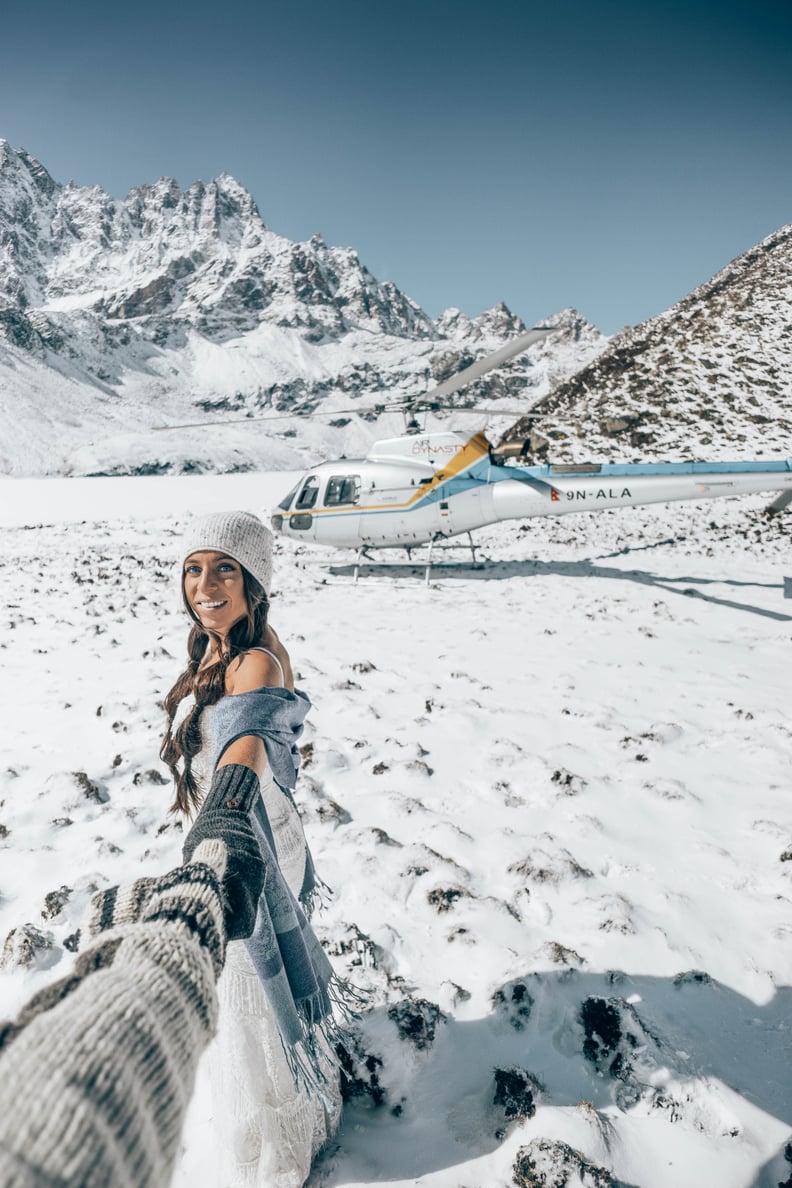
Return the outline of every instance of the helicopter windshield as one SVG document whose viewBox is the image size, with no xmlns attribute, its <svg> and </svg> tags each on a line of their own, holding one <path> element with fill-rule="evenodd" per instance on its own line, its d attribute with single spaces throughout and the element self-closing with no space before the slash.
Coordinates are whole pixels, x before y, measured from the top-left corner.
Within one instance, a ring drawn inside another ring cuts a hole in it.
<svg viewBox="0 0 792 1188">
<path fill-rule="evenodd" d="M 278 508 L 284 511 L 288 511 L 291 505 L 295 495 L 300 485 L 299 481 L 289 492 L 278 505 Z"/>
<path fill-rule="evenodd" d="M 306 510 L 312 508 L 315 504 L 317 499 L 319 488 L 319 479 L 314 475 L 309 475 L 304 482 L 296 503 L 296 510 Z"/>
</svg>

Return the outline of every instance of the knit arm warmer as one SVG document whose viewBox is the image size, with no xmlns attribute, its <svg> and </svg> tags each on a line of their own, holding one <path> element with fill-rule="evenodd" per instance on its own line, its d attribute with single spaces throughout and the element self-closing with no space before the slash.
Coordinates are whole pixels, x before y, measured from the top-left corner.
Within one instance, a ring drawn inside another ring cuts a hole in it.
<svg viewBox="0 0 792 1188">
<path fill-rule="evenodd" d="M 9 1030 L 0 1057 L 0 1183 L 9 1188 L 164 1188 L 169 1182 L 200 1055 L 215 1030 L 217 1007 L 215 980 L 224 960 L 223 905 L 218 878 L 210 867 L 198 861 L 150 883 L 138 922 L 119 926 L 109 912 L 107 932 L 79 960 L 75 974 L 36 996 Z"/>
</svg>

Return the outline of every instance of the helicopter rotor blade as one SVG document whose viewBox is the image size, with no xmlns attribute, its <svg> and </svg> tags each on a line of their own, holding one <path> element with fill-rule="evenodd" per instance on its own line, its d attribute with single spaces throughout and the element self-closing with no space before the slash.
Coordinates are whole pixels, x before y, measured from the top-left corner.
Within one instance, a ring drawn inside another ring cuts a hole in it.
<svg viewBox="0 0 792 1188">
<path fill-rule="evenodd" d="M 557 332 L 557 328 L 535 327 L 490 355 L 473 363 L 468 367 L 450 377 L 419 399 L 423 401 L 432 401 L 440 397 L 449 395 L 491 371 L 545 338 L 549 334 Z"/>
<path fill-rule="evenodd" d="M 404 407 L 403 402 L 386 402 L 375 406 L 352 408 L 337 410 L 318 410 L 309 412 L 296 410 L 286 414 L 277 414 L 273 416 L 263 414 L 197 422 L 152 427 L 154 432 L 165 432 L 193 428 L 206 428 L 265 421 L 269 422 L 290 421 L 303 416 L 337 418 L 346 415 L 393 412 L 401 412 Z"/>
<path fill-rule="evenodd" d="M 503 347 L 452 376 L 426 394 L 416 398 L 398 401 L 390 400 L 372 406 L 329 411 L 319 410 L 307 413 L 296 410 L 290 413 L 271 416 L 265 414 L 153 427 L 155 432 L 165 432 L 184 429 L 217 427 L 261 421 L 273 422 L 292 419 L 302 415 L 338 418 L 345 415 L 366 414 L 378 414 L 389 412 L 432 411 L 438 397 L 450 395 L 521 353 L 550 334 L 556 332 L 557 328 L 535 327 Z M 531 415 L 522 411 L 472 409 L 454 409 L 461 412 L 477 412 L 520 416 Z"/>
<path fill-rule="evenodd" d="M 422 400 L 418 403 L 411 404 L 405 411 L 414 412 L 450 412 L 464 414 L 477 414 L 491 416 L 499 416 L 518 417 L 522 419 L 539 419 L 546 414 L 534 413 L 529 410 L 474 406 L 458 406 L 450 403 L 446 404 L 433 402 L 426 404 Z"/>
</svg>

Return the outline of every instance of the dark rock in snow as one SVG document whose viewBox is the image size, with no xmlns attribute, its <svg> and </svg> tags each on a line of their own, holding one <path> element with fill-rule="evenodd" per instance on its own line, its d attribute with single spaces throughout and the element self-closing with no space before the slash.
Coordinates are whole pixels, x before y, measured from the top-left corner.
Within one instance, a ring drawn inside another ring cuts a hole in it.
<svg viewBox="0 0 792 1188">
<path fill-rule="evenodd" d="M 569 796 L 574 796 L 579 794 L 586 788 L 586 781 L 580 776 L 570 772 L 563 768 L 555 770 L 551 778 L 553 783 L 559 786 L 563 794 Z"/>
<path fill-rule="evenodd" d="M 608 1058 L 615 1053 L 622 1038 L 620 1000 L 590 996 L 582 1003 L 580 1016 L 585 1036 L 583 1047 L 584 1056 L 601 1070 Z"/>
<path fill-rule="evenodd" d="M 524 981 L 514 981 L 505 985 L 494 992 L 492 1000 L 493 1006 L 498 1013 L 506 1016 L 511 1026 L 517 1031 L 523 1030 L 530 1016 L 534 1001 Z"/>
<path fill-rule="evenodd" d="M 43 919 L 50 920 L 59 915 L 73 894 L 73 888 L 63 884 L 58 890 L 52 891 L 46 894 L 45 899 L 45 906 L 41 913 Z"/>
<path fill-rule="evenodd" d="M 673 982 L 676 987 L 687 985 L 711 985 L 712 981 L 711 976 L 704 971 L 698 970 L 690 970 L 675 975 Z"/>
<path fill-rule="evenodd" d="M 557 942 L 549 942 L 543 948 L 544 953 L 556 964 L 566 966 L 567 968 L 574 969 L 586 964 L 586 960 L 574 950 L 563 945 Z"/>
<path fill-rule="evenodd" d="M 446 888 L 436 888 L 428 892 L 427 897 L 427 901 L 440 913 L 449 912 L 459 898 L 470 898 L 470 894 L 464 887 L 458 886 L 454 886 Z"/>
<path fill-rule="evenodd" d="M 133 785 L 138 786 L 145 784 L 160 786 L 165 786 L 169 781 L 156 769 L 149 769 L 144 772 L 136 772 L 133 778 Z"/>
<path fill-rule="evenodd" d="M 598 996 L 590 996 L 581 1003 L 580 1020 L 584 1031 L 583 1054 L 602 1075 L 615 1078 L 623 1084 L 617 1094 L 617 1102 L 621 1108 L 628 1108 L 647 1093 L 654 1094 L 648 1082 L 649 1070 L 659 1063 L 673 1066 L 673 1056 L 638 1014 L 634 1006 L 621 997 L 605 998 Z"/>
<path fill-rule="evenodd" d="M 425 1050 L 433 1043 L 438 1022 L 446 1022 L 446 1017 L 438 1005 L 427 1000 L 409 997 L 391 1006 L 388 1011 L 388 1016 L 396 1025 L 400 1038 L 410 1043 L 418 1050 Z"/>
<path fill-rule="evenodd" d="M 0 969 L 26 968 L 36 963 L 45 965 L 53 963 L 47 960 L 45 955 L 53 953 L 54 939 L 52 932 L 39 930 L 34 924 L 26 923 L 10 931 L 6 938 L 0 960 Z"/>
<path fill-rule="evenodd" d="M 592 1163 L 580 1152 L 563 1142 L 540 1138 L 519 1149 L 513 1168 L 513 1183 L 516 1188 L 619 1188 L 619 1183 L 609 1171 Z"/>
<path fill-rule="evenodd" d="M 355 923 L 345 925 L 345 931 L 341 936 L 335 935 L 332 939 L 324 941 L 324 947 L 329 955 L 340 957 L 350 957 L 349 965 L 353 966 L 378 969 L 384 952 L 372 941 L 370 937 L 361 931 Z"/>
<path fill-rule="evenodd" d="M 81 930 L 79 929 L 73 933 L 64 938 L 63 942 L 63 946 L 68 952 L 76 953 L 79 949 L 81 934 Z"/>
<path fill-rule="evenodd" d="M 98 804 L 104 804 L 108 802 L 110 798 L 106 790 L 90 779 L 85 771 L 78 771 L 72 773 L 74 781 L 77 786 L 83 793 L 86 799 Z"/>
<path fill-rule="evenodd" d="M 496 1068 L 494 1072 L 495 1084 L 494 1105 L 502 1107 L 507 1120 L 533 1117 L 536 1111 L 534 1098 L 538 1091 L 538 1084 L 531 1074 L 518 1066 L 512 1066 L 505 1068 Z"/>
<path fill-rule="evenodd" d="M 345 1043 L 338 1043 L 335 1049 L 339 1059 L 341 1090 L 343 1101 L 347 1102 L 353 1098 L 369 1097 L 375 1107 L 379 1107 L 386 1102 L 386 1091 L 380 1083 L 379 1073 L 383 1063 L 381 1057 L 364 1051 L 356 1034 L 349 1034 Z"/>
</svg>

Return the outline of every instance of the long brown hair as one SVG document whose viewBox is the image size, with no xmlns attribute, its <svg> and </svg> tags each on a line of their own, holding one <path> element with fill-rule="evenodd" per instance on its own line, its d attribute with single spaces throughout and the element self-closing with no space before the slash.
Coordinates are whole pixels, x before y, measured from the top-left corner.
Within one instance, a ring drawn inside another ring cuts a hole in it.
<svg viewBox="0 0 792 1188">
<path fill-rule="evenodd" d="M 225 695 L 226 670 L 235 657 L 264 640 L 269 604 L 265 588 L 241 565 L 247 614 L 232 627 L 225 639 L 203 627 L 184 596 L 182 577 L 182 593 L 185 607 L 194 621 L 187 642 L 188 664 L 167 695 L 164 703 L 168 721 L 159 756 L 172 772 L 176 788 L 174 801 L 170 811 L 188 814 L 199 807 L 202 793 L 192 772 L 192 761 L 202 748 L 201 716 L 205 707 L 213 705 Z M 190 694 L 194 695 L 195 705 L 174 731 L 173 724 L 177 709 L 183 699 Z M 218 658 L 215 663 L 201 668 L 210 640 L 214 643 Z"/>
</svg>

